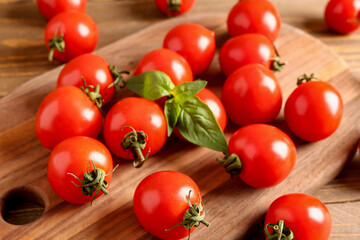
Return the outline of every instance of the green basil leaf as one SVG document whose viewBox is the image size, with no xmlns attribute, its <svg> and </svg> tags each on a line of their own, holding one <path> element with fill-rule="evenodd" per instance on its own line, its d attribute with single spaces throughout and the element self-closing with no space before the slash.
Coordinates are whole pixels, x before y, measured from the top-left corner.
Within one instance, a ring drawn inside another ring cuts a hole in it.
<svg viewBox="0 0 360 240">
<path fill-rule="evenodd" d="M 179 131 L 185 139 L 197 145 L 209 148 L 221 152 L 228 153 L 228 148 L 226 140 L 224 134 L 217 123 L 216 119 L 208 105 L 206 104 L 197 97 L 190 97 L 185 101 L 180 103 L 181 107 L 181 111 L 179 117 L 177 125 Z"/>
<path fill-rule="evenodd" d="M 173 93 L 174 97 L 180 102 L 180 101 L 184 101 L 189 97 L 191 97 L 195 95 L 207 85 L 207 82 L 203 80 L 197 80 L 193 82 L 186 82 L 179 85 L 174 88 Z"/>
<path fill-rule="evenodd" d="M 135 93 L 142 97 L 153 101 L 165 96 L 171 96 L 172 91 L 175 87 L 171 80 L 169 76 L 164 73 L 160 71 L 153 70 L 138 75 L 130 79 L 126 83 L 126 87 Z"/>
<path fill-rule="evenodd" d="M 165 118 L 166 116 L 167 126 L 168 136 L 170 136 L 173 130 L 176 125 L 181 111 L 181 107 L 179 103 L 173 98 L 171 99 L 170 99 L 165 102 L 164 110 Z"/>
</svg>

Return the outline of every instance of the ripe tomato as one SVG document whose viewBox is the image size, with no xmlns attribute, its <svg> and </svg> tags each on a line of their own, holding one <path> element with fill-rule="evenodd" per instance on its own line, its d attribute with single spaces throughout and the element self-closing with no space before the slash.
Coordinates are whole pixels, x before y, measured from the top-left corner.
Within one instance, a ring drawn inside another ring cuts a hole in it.
<svg viewBox="0 0 360 240">
<path fill-rule="evenodd" d="M 189 177 L 182 173 L 174 171 L 161 171 L 152 174 L 143 179 L 136 188 L 133 199 L 133 207 L 137 218 L 146 231 L 158 238 L 163 239 L 180 239 L 189 235 L 189 230 L 182 225 L 172 228 L 174 226 L 179 223 L 183 222 L 183 217 L 185 213 L 189 208 L 189 199 L 192 206 L 197 205 L 195 208 L 198 210 L 199 216 L 205 217 L 204 211 L 202 211 L 202 202 L 199 189 L 195 182 Z M 208 225 L 208 223 L 204 220 L 200 222 Z M 191 226 L 190 230 L 191 232 L 196 228 Z"/>
<path fill-rule="evenodd" d="M 325 21 L 329 27 L 338 32 L 342 34 L 347 34 L 356 31 L 360 26 L 359 22 L 360 8 L 360 0 L 330 0 L 327 5 L 325 11 L 325 16 L 324 14 Z"/>
<path fill-rule="evenodd" d="M 145 55 L 138 64 L 135 70 L 134 76 L 152 70 L 156 70 L 161 71 L 168 75 L 174 84 L 175 86 L 185 82 L 189 82 L 193 81 L 193 74 L 190 66 L 186 60 L 181 56 L 177 53 L 171 50 L 163 48 L 161 48 L 152 51 Z"/>
<path fill-rule="evenodd" d="M 77 204 L 81 204 L 89 202 L 95 197 L 96 191 L 95 186 L 100 187 L 101 190 L 96 197 L 99 197 L 103 192 L 107 193 L 106 189 L 111 180 L 111 174 L 100 177 L 107 182 L 102 184 L 98 181 L 96 185 L 92 187 L 88 187 L 89 192 L 84 191 L 87 195 L 80 188 L 74 185 L 74 183 L 81 186 L 83 185 L 80 181 L 73 176 L 74 175 L 87 183 L 90 183 L 89 179 L 83 177 L 83 173 L 94 171 L 93 164 L 98 170 L 92 174 L 107 174 L 112 172 L 113 168 L 113 164 L 111 155 L 107 148 L 102 143 L 95 139 L 81 136 L 76 136 L 67 139 L 61 142 L 52 150 L 48 164 L 48 179 L 51 186 L 57 195 L 67 202 Z"/>
<path fill-rule="evenodd" d="M 286 228 L 287 227 L 293 232 L 294 236 L 293 240 L 307 239 L 328 240 L 330 236 L 332 223 L 330 213 L 326 207 L 321 201 L 314 197 L 303 193 L 291 193 L 277 198 L 270 206 L 267 212 L 265 220 L 265 226 L 268 224 L 276 224 L 278 221 L 283 220 Z M 270 233 L 272 233 L 272 229 L 268 229 Z"/>
<path fill-rule="evenodd" d="M 221 99 L 223 103 L 229 118 L 236 124 L 242 126 L 254 123 L 266 123 L 276 118 L 276 117 L 280 111 L 282 103 L 282 96 L 279 84 L 275 76 L 272 71 L 259 64 L 249 64 L 238 69 L 228 77 L 223 86 Z"/>
<path fill-rule="evenodd" d="M 96 138 L 100 133 L 102 121 L 102 116 L 99 110 L 92 101 L 88 98 L 84 92 L 78 88 L 73 86 L 63 86 L 54 90 L 47 95 L 41 103 L 37 112 L 35 125 L 36 129 L 36 133 L 42 145 L 47 148 L 50 149 L 54 148 L 56 144 L 68 138 L 75 136 L 86 136 Z"/>
<path fill-rule="evenodd" d="M 343 108 L 342 98 L 336 89 L 328 83 L 320 81 L 308 81 L 308 82 L 300 84 L 292 93 L 286 101 L 284 112 L 286 122 L 292 132 L 302 139 L 307 141 L 314 142 L 324 139 L 334 133 L 339 126 L 342 118 Z"/>
<path fill-rule="evenodd" d="M 296 149 L 294 144 L 290 138 L 283 132 L 279 129 L 273 126 L 265 124 L 252 124 L 241 128 L 232 135 L 229 141 L 229 155 L 236 154 L 239 158 L 242 165 L 241 171 L 239 175 L 242 181 L 251 186 L 257 188 L 267 188 L 278 184 L 284 180 L 290 173 L 295 165 L 296 157 Z"/>
<path fill-rule="evenodd" d="M 195 3 L 195 0 L 155 0 L 155 2 L 157 6 L 161 11 L 169 16 L 176 16 L 187 12 L 191 10 Z"/>
<path fill-rule="evenodd" d="M 129 97 L 120 100 L 111 108 L 106 117 L 104 123 L 104 136 L 106 144 L 112 153 L 119 157 L 126 159 L 135 159 L 135 166 L 139 167 L 144 163 L 141 161 L 139 162 L 137 158 L 141 158 L 140 153 L 134 151 L 141 151 L 142 155 L 144 156 L 148 154 L 150 156 L 158 152 L 164 145 L 167 139 L 167 123 L 163 111 L 159 105 L 152 101 L 143 98 Z M 122 148 L 121 143 L 125 136 L 131 132 L 132 132 L 136 135 L 133 131 L 134 128 L 137 132 L 142 131 L 147 135 L 137 136 L 139 143 L 136 142 L 134 146 L 130 150 L 134 157 L 130 153 L 129 151 Z M 140 144 L 146 142 L 146 146 L 142 149 L 135 146 L 140 143 Z"/>
<path fill-rule="evenodd" d="M 176 52 L 185 58 L 188 62 L 191 68 L 194 75 L 197 75 L 205 71 L 210 65 L 212 61 L 215 54 L 216 47 L 215 38 L 215 33 L 202 26 L 198 24 L 190 23 L 186 23 L 177 26 L 170 30 L 164 38 L 163 47 L 170 49 Z"/>
<path fill-rule="evenodd" d="M 72 10 L 73 11 L 77 11 L 84 12 L 85 10 L 87 1 L 85 0 L 36 0 L 38 8 L 42 14 L 44 16 L 48 19 L 50 19 L 59 13 Z"/>
<path fill-rule="evenodd" d="M 98 85 L 100 86 L 100 93 L 104 101 L 103 104 L 107 104 L 113 97 L 115 92 L 114 87 L 107 87 L 114 82 L 114 78 L 111 73 L 109 67 L 108 63 L 101 57 L 97 55 L 89 53 L 90 54 L 84 54 L 77 57 L 68 62 L 62 70 L 59 75 L 57 83 L 57 87 L 64 86 L 75 86 L 79 87 L 84 86 L 82 76 L 86 80 L 86 84 L 95 86 Z"/>
<path fill-rule="evenodd" d="M 96 25 L 92 18 L 85 13 L 72 11 L 67 11 L 59 14 L 52 18 L 48 23 L 45 30 L 45 44 L 49 51 L 49 60 L 52 61 L 52 54 L 58 61 L 66 62 L 79 55 L 92 52 L 95 48 L 98 40 L 98 30 Z"/>
<path fill-rule="evenodd" d="M 275 6 L 271 1 L 267 0 L 249 0 L 245 1 L 238 1 L 235 5 L 231 10 L 228 16 L 227 21 L 227 25 L 228 31 L 231 37 L 234 37 L 242 34 L 251 33 L 258 33 L 266 36 L 269 40 L 273 42 L 278 37 L 280 30 L 281 23 L 280 16 L 279 12 Z"/>
<path fill-rule="evenodd" d="M 282 70 L 276 66 L 276 52 L 274 47 L 272 43 L 267 38 L 262 35 L 258 34 L 245 34 L 229 39 L 221 48 L 219 54 L 219 60 L 222 71 L 228 76 L 237 69 L 247 64 L 256 63 L 264 65 L 264 66 L 273 70 Z"/>
</svg>

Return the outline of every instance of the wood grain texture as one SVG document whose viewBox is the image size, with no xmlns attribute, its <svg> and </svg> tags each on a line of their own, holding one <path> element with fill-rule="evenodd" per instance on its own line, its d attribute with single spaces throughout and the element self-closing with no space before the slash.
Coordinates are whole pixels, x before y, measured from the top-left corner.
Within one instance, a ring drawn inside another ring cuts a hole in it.
<svg viewBox="0 0 360 240">
<path fill-rule="evenodd" d="M 65 203 L 51 190 L 46 177 L 46 166 L 50 151 L 42 147 L 36 137 L 34 129 L 35 113 L 43 97 L 55 87 L 56 80 L 61 67 L 52 70 L 30 80 L 0 100 L 0 116 L 8 120 L 0 126 L 0 186 L 5 186 L 0 189 L 0 197 L 13 188 L 24 185 L 32 189 L 43 197 L 46 209 L 44 215 L 35 222 L 22 226 L 11 225 L 0 220 L 0 239 L 78 239 L 82 238 L 105 239 L 153 239 L 139 225 L 133 213 L 131 200 L 136 186 L 144 177 L 153 172 L 161 170 L 175 170 L 183 172 L 195 180 L 201 190 L 207 213 L 207 218 L 212 224 L 210 228 L 200 227 L 191 236 L 195 239 L 243 239 L 254 231 L 250 226 L 260 222 L 269 204 L 278 196 L 291 192 L 304 192 L 313 193 L 337 175 L 343 167 L 346 161 L 352 157 L 352 151 L 360 135 L 359 119 L 360 89 L 359 83 L 352 75 L 346 63 L 325 45 L 301 31 L 284 24 L 280 37 L 276 43 L 280 53 L 288 64 L 287 69 L 278 75 L 285 99 L 296 86 L 295 81 L 297 77 L 305 72 L 314 72 L 320 78 L 333 84 L 341 93 L 345 106 L 344 116 L 341 126 L 332 137 L 317 143 L 306 143 L 293 136 L 286 127 L 282 115 L 273 123 L 291 135 L 297 146 L 298 159 L 295 169 L 288 179 L 279 185 L 269 189 L 254 189 L 245 185 L 236 177 L 232 181 L 215 160 L 221 154 L 180 141 L 172 138 L 156 156 L 150 158 L 146 165 L 140 169 L 134 169 L 131 163 L 115 158 L 114 162 L 121 164 L 113 177 L 109 195 L 96 200 L 92 207 L 86 205 L 78 206 Z M 102 56 L 110 63 L 121 69 L 133 70 L 137 63 L 146 52 L 161 46 L 163 37 L 172 26 L 189 21 L 202 24 L 211 29 L 215 30 L 218 46 L 225 42 L 228 37 L 225 24 L 226 14 L 208 14 L 188 15 L 161 22 L 100 49 L 96 53 Z M 200 77 L 209 81 L 210 89 L 219 94 L 222 84 L 226 77 L 221 73 L 216 57 L 209 71 Z M 227 129 L 226 135 L 228 139 L 236 127 L 230 125 Z M 335 231 L 334 239 L 340 236 L 343 232 Z M 334 210 L 336 212 L 336 205 L 332 205 Z"/>
</svg>

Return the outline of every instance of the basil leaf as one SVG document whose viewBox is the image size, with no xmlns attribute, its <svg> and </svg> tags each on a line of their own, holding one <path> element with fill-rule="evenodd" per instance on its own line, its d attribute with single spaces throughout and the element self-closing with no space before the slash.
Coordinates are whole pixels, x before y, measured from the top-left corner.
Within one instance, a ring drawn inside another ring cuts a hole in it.
<svg viewBox="0 0 360 240">
<path fill-rule="evenodd" d="M 185 101 L 180 103 L 181 107 L 181 111 L 179 117 L 177 125 L 179 131 L 185 139 L 197 145 L 209 148 L 221 152 L 228 153 L 228 148 L 226 140 L 224 134 L 217 123 L 216 119 L 208 105 L 206 104 L 197 97 L 193 96 L 194 97 L 190 97 Z"/>
<path fill-rule="evenodd" d="M 128 89 L 144 98 L 148 99 L 153 101 L 165 96 L 170 96 L 172 91 L 175 87 L 171 80 L 169 76 L 164 73 L 160 71 L 153 70 L 138 75 L 128 80 L 125 85 Z"/>
<path fill-rule="evenodd" d="M 182 101 L 186 100 L 187 98 L 195 95 L 207 85 L 207 82 L 203 80 L 197 80 L 193 82 L 186 82 L 179 85 L 174 88 L 173 93 L 174 97 L 178 99 L 179 102 Z"/>
<path fill-rule="evenodd" d="M 173 130 L 177 123 L 181 110 L 180 104 L 173 98 L 168 100 L 165 103 L 164 109 L 164 113 L 166 118 L 167 124 L 167 128 L 168 136 L 170 136 Z"/>
</svg>

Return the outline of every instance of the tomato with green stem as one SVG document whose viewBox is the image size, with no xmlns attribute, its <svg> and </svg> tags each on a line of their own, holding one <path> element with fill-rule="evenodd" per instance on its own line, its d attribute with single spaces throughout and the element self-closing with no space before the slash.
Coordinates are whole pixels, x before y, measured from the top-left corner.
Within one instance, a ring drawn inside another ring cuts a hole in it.
<svg viewBox="0 0 360 240">
<path fill-rule="evenodd" d="M 324 16 L 326 24 L 331 28 L 337 32 L 343 34 L 348 34 L 357 30 L 360 26 L 360 2 L 357 0 L 330 0 L 327 5 L 325 11 Z"/>
<path fill-rule="evenodd" d="M 55 89 L 47 95 L 41 103 L 36 114 L 35 127 L 37 136 L 43 146 L 49 149 L 54 148 L 56 144 L 68 138 L 75 136 L 86 136 L 96 138 L 100 133 L 102 122 L 102 115 L 98 108 L 90 98 L 80 89 L 74 86 L 64 86 Z"/>
<path fill-rule="evenodd" d="M 191 10 L 193 7 L 195 3 L 195 0 L 155 0 L 155 2 L 157 6 L 161 11 L 169 16 L 177 16 L 181 14 L 185 13 Z"/>
<path fill-rule="evenodd" d="M 298 78 L 298 86 L 290 95 L 286 102 L 284 112 L 285 120 L 291 131 L 301 139 L 311 142 L 319 141 L 328 137 L 336 131 L 341 122 L 343 111 L 343 102 L 340 94 L 333 86 L 328 83 L 315 78 L 312 73 L 310 76 L 304 75 Z"/>
<path fill-rule="evenodd" d="M 266 188 L 274 186 L 280 183 L 288 177 L 294 167 L 296 160 L 296 149 L 294 144 L 290 138 L 283 132 L 279 129 L 273 126 L 265 124 L 252 124 L 238 129 L 231 137 L 229 141 L 229 153 L 225 155 L 224 159 L 217 159 L 231 175 L 239 175 L 240 179 L 250 186 L 257 188 Z"/>
<path fill-rule="evenodd" d="M 189 177 L 182 173 L 174 171 L 161 171 L 149 175 L 140 182 L 135 191 L 133 199 L 133 207 L 137 218 L 141 225 L 151 234 L 160 239 L 180 239 L 189 235 L 201 223 L 209 227 L 209 223 L 205 219 L 205 214 L 199 189 L 195 182 Z"/>
<path fill-rule="evenodd" d="M 49 159 L 47 172 L 50 185 L 56 194 L 65 201 L 75 204 L 83 204 L 92 201 L 103 194 L 107 194 L 108 190 L 107 189 L 111 181 L 113 169 L 113 163 L 111 155 L 105 145 L 95 139 L 82 136 L 76 136 L 67 139 L 59 143 L 52 151 Z"/>
<path fill-rule="evenodd" d="M 268 238 L 266 239 L 280 239 L 281 234 L 284 234 L 282 239 L 287 239 L 300 240 L 305 239 L 328 240 L 330 236 L 332 222 L 330 213 L 326 206 L 318 199 L 310 195 L 302 193 L 292 193 L 280 197 L 272 202 L 266 214 L 265 221 L 265 233 Z M 293 238 L 284 238 L 291 235 L 293 235 Z M 280 222 L 280 228 L 278 223 L 278 222 Z"/>
<path fill-rule="evenodd" d="M 99 86 L 99 92 L 103 99 L 103 104 L 105 105 L 111 101 L 115 95 L 115 91 L 116 87 L 120 88 L 124 84 L 122 76 L 120 74 L 124 73 L 128 74 L 128 71 L 119 71 L 113 66 L 109 66 L 107 62 L 101 57 L 92 53 L 88 53 L 76 57 L 67 63 L 60 73 L 58 77 L 57 83 L 57 87 L 64 86 L 71 86 L 84 87 L 83 78 L 86 80 L 86 84 L 94 86 Z"/>
<path fill-rule="evenodd" d="M 247 0 L 245 1 L 239 1 L 235 4 L 231 10 L 228 15 L 227 22 L 227 28 L 230 35 L 232 37 L 238 36 L 242 34 L 251 33 L 256 33 L 261 34 L 268 38 L 270 41 L 274 42 L 278 36 L 280 32 L 281 23 L 280 16 L 279 12 L 276 7 L 271 1 L 267 0 Z"/>
<path fill-rule="evenodd" d="M 66 62 L 77 56 L 91 52 L 95 49 L 98 39 L 98 29 L 93 19 L 85 13 L 73 11 L 67 11 L 58 14 L 47 23 L 45 30 L 45 44 L 49 51 L 49 61 L 51 61 L 55 58 L 62 62 Z"/>
<path fill-rule="evenodd" d="M 87 0 L 37 0 L 36 2 L 39 9 L 43 16 L 49 19 L 62 12 L 69 11 L 77 11 L 84 12 L 86 7 Z"/>
<path fill-rule="evenodd" d="M 141 167 L 145 162 L 147 157 L 156 154 L 163 146 L 167 139 L 167 129 L 166 120 L 163 111 L 159 105 L 152 101 L 143 98 L 133 97 L 127 97 L 117 102 L 109 111 L 105 118 L 103 130 L 105 141 L 106 144 L 112 153 L 121 158 L 126 159 L 134 159 L 134 167 Z"/>
</svg>

